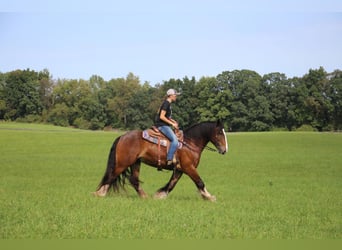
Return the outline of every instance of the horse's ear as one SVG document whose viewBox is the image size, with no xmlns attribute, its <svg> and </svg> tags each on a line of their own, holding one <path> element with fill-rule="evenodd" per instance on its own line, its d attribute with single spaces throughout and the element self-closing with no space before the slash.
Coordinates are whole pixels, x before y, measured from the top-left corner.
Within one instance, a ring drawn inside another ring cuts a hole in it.
<svg viewBox="0 0 342 250">
<path fill-rule="evenodd" d="M 218 119 L 216 125 L 218 127 L 222 125 L 221 121 L 219 120 L 221 119 Z"/>
</svg>

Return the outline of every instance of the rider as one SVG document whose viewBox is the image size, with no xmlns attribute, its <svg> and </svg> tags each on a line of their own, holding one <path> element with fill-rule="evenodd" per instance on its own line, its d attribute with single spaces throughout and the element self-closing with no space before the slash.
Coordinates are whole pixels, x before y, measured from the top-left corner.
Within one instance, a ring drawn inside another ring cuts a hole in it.
<svg viewBox="0 0 342 250">
<path fill-rule="evenodd" d="M 178 140 L 174 132 L 171 127 L 178 129 L 178 125 L 177 121 L 176 121 L 171 118 L 172 114 L 171 103 L 176 101 L 177 97 L 177 96 L 181 94 L 177 92 L 173 89 L 169 89 L 166 94 L 167 94 L 166 98 L 161 105 L 156 118 L 155 125 L 170 141 L 170 147 L 167 154 L 167 167 L 173 168 L 174 167 L 173 162 L 174 155 L 177 149 L 178 145 Z"/>
</svg>

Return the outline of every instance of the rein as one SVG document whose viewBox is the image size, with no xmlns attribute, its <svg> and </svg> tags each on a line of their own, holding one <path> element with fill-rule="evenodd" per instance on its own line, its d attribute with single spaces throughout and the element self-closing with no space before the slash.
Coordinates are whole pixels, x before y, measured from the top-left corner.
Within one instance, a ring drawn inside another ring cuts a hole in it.
<svg viewBox="0 0 342 250">
<path fill-rule="evenodd" d="M 202 148 L 210 151 L 213 152 L 217 152 L 218 150 L 207 145 Z M 182 144 L 187 147 L 191 150 L 192 150 L 192 146 L 191 146 L 187 143 L 186 143 L 184 139 L 183 141 L 181 141 Z"/>
<path fill-rule="evenodd" d="M 206 145 L 205 148 L 206 149 L 213 152 L 217 152 L 217 149 L 215 149 L 211 147 Z"/>
</svg>

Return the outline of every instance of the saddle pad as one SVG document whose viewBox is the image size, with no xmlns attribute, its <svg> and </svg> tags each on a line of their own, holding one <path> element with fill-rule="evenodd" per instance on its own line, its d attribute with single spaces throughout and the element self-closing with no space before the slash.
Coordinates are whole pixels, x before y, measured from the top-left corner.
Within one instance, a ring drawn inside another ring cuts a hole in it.
<svg viewBox="0 0 342 250">
<path fill-rule="evenodd" d="M 151 142 L 155 144 L 158 144 L 158 137 L 152 136 L 149 134 L 149 129 L 142 131 L 142 135 L 143 139 L 144 139 Z M 168 146 L 169 141 L 166 139 L 164 139 L 160 138 L 160 145 L 166 147 Z M 178 147 L 179 149 L 182 148 L 183 144 L 180 142 L 178 142 Z"/>
<path fill-rule="evenodd" d="M 149 135 L 148 130 L 144 130 L 142 133 L 142 137 L 147 140 L 155 144 L 158 144 L 158 139 L 157 137 L 153 137 Z M 167 140 L 163 139 L 160 139 L 160 145 L 166 147 L 167 145 Z"/>
</svg>

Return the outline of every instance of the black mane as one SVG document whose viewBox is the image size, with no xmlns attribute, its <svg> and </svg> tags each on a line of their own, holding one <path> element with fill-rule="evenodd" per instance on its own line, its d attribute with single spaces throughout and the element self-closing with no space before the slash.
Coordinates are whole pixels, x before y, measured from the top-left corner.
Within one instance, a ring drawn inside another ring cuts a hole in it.
<svg viewBox="0 0 342 250">
<path fill-rule="evenodd" d="M 207 121 L 208 122 L 203 122 L 193 125 L 188 128 L 184 130 L 184 134 L 185 138 L 194 138 L 192 139 L 199 138 L 203 138 L 203 135 L 208 136 L 209 136 L 209 132 L 211 132 L 213 127 L 216 126 L 217 122 Z"/>
</svg>

